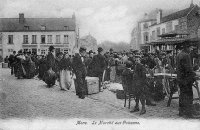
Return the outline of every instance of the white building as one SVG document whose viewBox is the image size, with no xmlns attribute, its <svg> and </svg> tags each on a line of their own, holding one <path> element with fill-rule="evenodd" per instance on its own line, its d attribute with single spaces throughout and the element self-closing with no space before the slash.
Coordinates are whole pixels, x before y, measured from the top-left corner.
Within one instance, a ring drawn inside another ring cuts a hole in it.
<svg viewBox="0 0 200 130">
<path fill-rule="evenodd" d="M 35 52 L 35 53 L 44 55 L 48 53 L 48 50 L 49 46 L 53 45 L 56 49 L 56 53 L 59 52 L 67 52 L 72 55 L 74 47 L 77 43 L 76 25 L 76 21 L 75 16 L 73 13 L 72 18 L 25 18 L 23 13 L 21 13 L 20 15 L 19 13 L 19 18 L 0 18 L 0 54 L 4 57 L 8 55 L 14 51 L 18 51 L 21 49 L 28 51 Z"/>
</svg>

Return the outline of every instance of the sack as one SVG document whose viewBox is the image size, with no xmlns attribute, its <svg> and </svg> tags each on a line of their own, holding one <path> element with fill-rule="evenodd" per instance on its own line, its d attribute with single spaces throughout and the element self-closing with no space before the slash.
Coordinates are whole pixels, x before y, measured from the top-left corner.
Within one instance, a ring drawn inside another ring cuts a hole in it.
<svg viewBox="0 0 200 130">
<path fill-rule="evenodd" d="M 46 72 L 45 73 L 43 77 L 43 81 L 48 85 L 52 84 L 53 86 L 55 83 L 55 81 L 57 77 L 56 73 L 51 69 L 53 68 L 51 68 Z"/>
</svg>

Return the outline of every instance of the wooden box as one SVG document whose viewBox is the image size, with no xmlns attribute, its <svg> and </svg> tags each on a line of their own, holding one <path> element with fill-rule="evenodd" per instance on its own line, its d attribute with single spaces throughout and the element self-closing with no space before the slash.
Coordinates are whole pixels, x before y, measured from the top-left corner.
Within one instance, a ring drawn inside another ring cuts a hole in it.
<svg viewBox="0 0 200 130">
<path fill-rule="evenodd" d="M 92 94 L 99 93 L 99 78 L 97 77 L 86 77 L 87 90 L 87 94 L 89 95 Z"/>
<path fill-rule="evenodd" d="M 8 63 L 2 63 L 2 68 L 8 68 Z"/>
</svg>

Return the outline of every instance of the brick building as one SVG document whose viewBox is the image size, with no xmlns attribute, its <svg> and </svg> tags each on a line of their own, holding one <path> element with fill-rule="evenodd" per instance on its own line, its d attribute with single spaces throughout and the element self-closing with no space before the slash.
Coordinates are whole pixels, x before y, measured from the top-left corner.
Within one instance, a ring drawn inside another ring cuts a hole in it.
<svg viewBox="0 0 200 130">
<path fill-rule="evenodd" d="M 25 18 L 23 13 L 21 13 L 20 15 L 19 13 L 19 18 L 0 18 L 0 54 L 4 57 L 8 55 L 13 51 L 17 51 L 21 49 L 28 51 L 35 52 L 35 53 L 44 55 L 48 53 L 48 47 L 52 45 L 56 48 L 56 53 L 59 52 L 67 52 L 72 55 L 74 47 L 77 43 L 76 22 L 75 14 L 72 15 L 72 18 Z"/>
</svg>

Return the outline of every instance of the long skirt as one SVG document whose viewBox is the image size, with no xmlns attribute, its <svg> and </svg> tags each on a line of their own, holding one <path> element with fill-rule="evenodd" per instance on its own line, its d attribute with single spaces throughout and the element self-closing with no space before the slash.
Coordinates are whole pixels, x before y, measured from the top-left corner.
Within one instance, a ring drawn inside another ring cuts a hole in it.
<svg viewBox="0 0 200 130">
<path fill-rule="evenodd" d="M 110 74 L 110 78 L 111 82 L 115 82 L 116 78 L 116 70 L 115 66 L 112 66 L 111 69 Z"/>
<path fill-rule="evenodd" d="M 17 79 L 22 78 L 24 78 L 26 76 L 26 72 L 24 67 L 25 66 L 20 63 L 18 63 L 17 65 L 17 69 L 16 76 L 19 78 Z"/>
<path fill-rule="evenodd" d="M 59 82 L 60 86 L 62 90 L 69 90 L 72 84 L 72 76 L 70 71 L 68 70 L 61 70 L 59 74 L 60 79 Z"/>
</svg>

